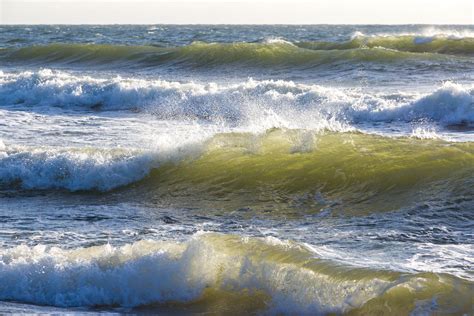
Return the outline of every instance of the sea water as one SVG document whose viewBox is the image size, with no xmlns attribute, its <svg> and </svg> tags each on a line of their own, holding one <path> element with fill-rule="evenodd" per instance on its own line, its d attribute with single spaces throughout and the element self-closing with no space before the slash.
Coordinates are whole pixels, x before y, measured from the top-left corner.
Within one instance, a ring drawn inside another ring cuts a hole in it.
<svg viewBox="0 0 474 316">
<path fill-rule="evenodd" d="M 63 26 L 0 26 L 0 313 L 103 313 L 320 314 L 472 314 L 474 247 L 474 28 L 470 26 L 181 26 L 163 25 Z"/>
</svg>

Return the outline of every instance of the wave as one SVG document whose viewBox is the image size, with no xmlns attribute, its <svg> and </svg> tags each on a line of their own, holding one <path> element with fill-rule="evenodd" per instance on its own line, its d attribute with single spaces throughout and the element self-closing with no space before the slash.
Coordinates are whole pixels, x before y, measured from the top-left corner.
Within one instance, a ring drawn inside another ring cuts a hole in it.
<svg viewBox="0 0 474 316">
<path fill-rule="evenodd" d="M 42 70 L 37 72 L 7 73 L 0 72 L 0 107 L 28 108 L 39 107 L 58 107 L 70 109 L 121 110 L 144 111 L 162 119 L 200 120 L 237 125 L 252 125 L 267 128 L 275 127 L 315 129 L 320 128 L 329 128 L 347 130 L 348 125 L 367 122 L 408 122 L 424 120 L 438 122 L 444 124 L 469 124 L 474 122 L 474 87 L 447 82 L 440 87 L 426 93 L 407 92 L 387 93 L 369 93 L 356 89 L 328 87 L 295 83 L 290 81 L 280 81 L 269 80 L 263 81 L 249 80 L 238 84 L 197 83 L 191 82 L 185 83 L 160 80 L 144 80 L 118 77 L 106 79 L 101 79 L 48 70 Z"/>
<path fill-rule="evenodd" d="M 409 32 L 381 33 L 379 32 L 373 35 L 368 35 L 376 37 L 380 36 L 411 36 L 432 37 L 436 37 L 456 39 L 465 39 L 474 38 L 474 33 L 471 29 L 467 28 L 429 26 L 415 32 Z M 363 36 L 369 36 L 359 31 L 354 32 L 352 37 Z"/>
<path fill-rule="evenodd" d="M 188 148 L 179 148 L 173 153 L 129 151 L 108 149 L 67 149 L 16 147 L 7 144 L 0 154 L 0 187 L 5 190 L 37 190 L 102 191 L 119 190 L 123 194 L 188 207 L 206 206 L 210 202 L 214 209 L 231 210 L 239 209 L 244 205 L 250 209 L 258 211 L 273 208 L 285 213 L 297 211 L 315 213 L 329 209 L 333 212 L 350 213 L 389 211 L 412 205 L 442 195 L 447 200 L 472 202 L 472 189 L 474 182 L 474 143 L 450 143 L 439 140 L 426 140 L 410 138 L 388 138 L 358 133 L 317 133 L 301 130 L 272 129 L 262 134 L 242 133 L 228 133 L 216 135 L 198 146 L 194 144 Z"/>
<path fill-rule="evenodd" d="M 386 40 L 356 40 L 346 43 L 327 43 L 323 42 L 293 43 L 285 41 L 277 41 L 257 43 L 240 42 L 236 43 L 214 43 L 194 42 L 186 46 L 174 47 L 105 45 L 91 44 L 68 44 L 62 43 L 16 48 L 4 48 L 0 50 L 0 61 L 33 64 L 56 64 L 71 65 L 80 64 L 92 66 L 137 67 L 154 67 L 163 65 L 181 67 L 211 67 L 227 65 L 231 65 L 254 67 L 296 67 L 307 68 L 355 61 L 366 62 L 392 62 L 408 60 L 438 60 L 446 58 L 436 53 L 458 53 L 464 55 L 472 54 L 471 42 L 466 44 L 454 42 L 439 43 L 435 41 L 431 44 L 409 44 L 410 39 Z"/>
<path fill-rule="evenodd" d="M 351 40 L 344 42 L 305 42 L 295 43 L 299 47 L 314 50 L 349 50 L 367 48 L 373 49 L 378 48 L 383 48 L 393 50 L 400 52 L 419 53 L 428 53 L 450 55 L 470 56 L 474 55 L 474 37 L 458 37 L 439 35 L 388 35 L 368 36 L 360 33 L 356 33 Z"/>
<path fill-rule="evenodd" d="M 472 205 L 474 143 L 449 143 L 438 140 L 422 140 L 410 138 L 394 139 L 356 133 L 315 133 L 310 131 L 273 129 L 259 135 L 244 133 L 220 134 L 210 139 L 205 145 L 199 157 L 176 164 L 164 164 L 159 168 L 153 169 L 145 180 L 136 184 L 135 190 L 148 190 L 158 200 L 169 201 L 176 205 L 205 207 L 210 200 L 214 208 L 228 211 L 239 209 L 244 205 L 251 211 L 262 212 L 267 209 L 276 210 L 275 215 L 282 213 L 301 214 L 362 214 L 396 210 L 441 196 L 463 209 Z M 462 206 L 458 201 L 465 201 L 466 206 Z"/>
<path fill-rule="evenodd" d="M 116 150 L 74 149 L 75 148 L 62 149 L 32 148 L 34 149 L 20 147 L 12 148 L 4 145 L 4 149 L 0 147 L 0 187 L 14 188 L 19 187 L 26 189 L 66 189 L 72 191 L 95 189 L 105 191 L 137 181 L 146 176 L 150 170 L 152 159 L 149 155 L 132 153 L 134 151 Z"/>
<path fill-rule="evenodd" d="M 321 258 L 307 246 L 279 240 L 275 238 L 252 238 L 218 234 L 198 233 L 186 242 L 156 241 L 146 240 L 118 247 L 108 245 L 67 250 L 41 245 L 33 247 L 22 246 L 0 250 L 0 299 L 44 305 L 67 307 L 117 306 L 132 308 L 145 307 L 149 311 L 164 310 L 168 305 L 172 308 L 217 313 L 233 313 L 237 311 L 250 313 L 291 314 L 304 314 L 351 313 L 355 314 L 380 313 L 402 314 L 415 313 L 470 313 L 473 283 L 446 274 L 426 273 L 406 273 L 358 268 L 340 264 Z"/>
</svg>

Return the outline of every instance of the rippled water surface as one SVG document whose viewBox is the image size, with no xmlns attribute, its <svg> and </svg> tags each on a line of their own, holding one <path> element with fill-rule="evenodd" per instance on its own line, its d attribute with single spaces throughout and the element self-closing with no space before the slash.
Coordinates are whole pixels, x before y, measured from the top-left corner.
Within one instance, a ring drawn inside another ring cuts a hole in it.
<svg viewBox="0 0 474 316">
<path fill-rule="evenodd" d="M 0 26 L 0 313 L 115 312 L 179 314 L 375 314 L 472 314 L 474 247 L 474 30 L 473 26 L 116 26 Z"/>
</svg>

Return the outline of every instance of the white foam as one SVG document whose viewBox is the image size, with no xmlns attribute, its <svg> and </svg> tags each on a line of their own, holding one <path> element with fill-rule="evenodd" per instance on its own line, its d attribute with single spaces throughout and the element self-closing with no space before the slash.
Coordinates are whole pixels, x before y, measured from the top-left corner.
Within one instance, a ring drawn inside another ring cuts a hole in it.
<svg viewBox="0 0 474 316">
<path fill-rule="evenodd" d="M 430 93 L 407 93 L 402 91 L 397 94 L 370 93 L 354 89 L 327 87 L 316 85 L 299 84 L 289 81 L 274 80 L 258 81 L 250 79 L 244 82 L 235 84 L 221 84 L 213 83 L 203 84 L 191 82 L 185 83 L 156 80 L 146 80 L 116 77 L 109 79 L 101 79 L 84 76 L 76 76 L 62 72 L 44 70 L 34 73 L 6 74 L 0 75 L 0 104 L 12 107 L 62 107 L 75 109 L 94 108 L 105 110 L 134 110 L 138 109 L 161 119 L 203 121 L 237 127 L 250 127 L 262 129 L 274 127 L 313 129 L 347 130 L 354 123 L 392 121 L 410 122 L 420 120 L 426 120 L 447 124 L 474 122 L 474 87 L 447 82 Z"/>
<path fill-rule="evenodd" d="M 465 30 L 450 28 L 431 27 L 427 27 L 422 30 L 421 34 L 424 36 L 439 37 L 445 37 L 454 39 L 473 38 L 474 38 L 474 32 L 470 29 L 463 29 Z"/>
<path fill-rule="evenodd" d="M 394 249 L 392 255 L 388 259 L 386 253 L 381 253 L 375 250 L 370 250 L 362 253 L 354 252 L 349 252 L 339 249 L 334 249 L 326 245 L 320 246 L 305 244 L 305 246 L 320 257 L 332 260 L 343 264 L 349 262 L 353 266 L 396 271 L 404 271 L 412 273 L 423 272 L 448 273 L 466 280 L 474 281 L 474 275 L 469 271 L 458 267 L 468 267 L 474 265 L 474 246 L 467 244 L 448 244 L 418 243 L 412 251 L 405 251 L 402 249 Z"/>
<path fill-rule="evenodd" d="M 459 39 L 470 38 L 474 38 L 474 32 L 470 29 L 464 29 L 446 28 L 434 27 L 425 27 L 419 31 L 411 32 L 392 32 L 388 33 L 380 32 L 372 34 L 366 34 L 360 31 L 355 31 L 351 36 L 351 40 L 362 38 L 385 37 L 410 36 L 413 36 L 421 38 L 432 38 L 430 39 L 439 38 Z"/>
<path fill-rule="evenodd" d="M 368 36 L 363 33 L 364 32 L 359 31 L 355 31 L 351 36 L 351 40 L 354 40 L 360 38 L 361 38 Z"/>
<path fill-rule="evenodd" d="M 64 149 L 16 147 L 18 148 L 7 148 L 0 157 L 0 186 L 20 185 L 23 189 L 67 189 L 73 191 L 95 189 L 105 191 L 137 181 L 147 175 L 156 162 L 150 153 L 140 153 L 129 151 L 63 148 Z"/>
<path fill-rule="evenodd" d="M 418 96 L 414 100 L 400 104 L 389 103 L 375 110 L 367 109 L 359 113 L 363 113 L 373 120 L 382 121 L 390 121 L 397 120 L 406 121 L 423 120 L 423 119 L 435 121 L 446 124 L 452 124 L 470 122 L 474 122 L 474 89 L 471 87 L 467 87 L 446 81 L 441 87 L 430 93 Z"/>
<path fill-rule="evenodd" d="M 376 278 L 341 278 L 327 274 L 324 269 L 320 272 L 306 268 L 297 262 L 281 261 L 267 254 L 272 252 L 301 251 L 296 246 L 273 239 L 269 241 L 200 233 L 185 243 L 142 241 L 121 247 L 103 246 L 82 249 L 64 250 L 54 247 L 50 248 L 43 246 L 30 247 L 24 246 L 0 250 L 0 300 L 11 300 L 43 305 L 72 306 L 116 305 L 129 307 L 162 302 L 187 302 L 199 298 L 206 288 L 239 292 L 243 290 L 262 291 L 271 297 L 269 308 L 272 313 L 340 313 L 362 305 L 368 300 L 383 293 L 392 283 Z"/>
<path fill-rule="evenodd" d="M 443 139 L 436 131 L 435 129 L 428 127 L 416 127 L 416 128 L 412 130 L 411 136 L 412 138 L 423 139 Z"/>
<path fill-rule="evenodd" d="M 271 44 L 283 44 L 287 45 L 296 46 L 291 42 L 289 41 L 279 37 L 269 37 L 264 39 L 264 43 Z"/>
</svg>

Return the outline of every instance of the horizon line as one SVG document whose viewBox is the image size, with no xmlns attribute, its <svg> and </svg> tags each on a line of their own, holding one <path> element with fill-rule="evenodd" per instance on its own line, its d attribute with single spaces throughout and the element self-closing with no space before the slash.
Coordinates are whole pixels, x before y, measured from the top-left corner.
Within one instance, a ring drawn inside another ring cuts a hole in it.
<svg viewBox="0 0 474 316">
<path fill-rule="evenodd" d="M 357 26 L 383 26 L 387 25 L 394 26 L 430 26 L 434 25 L 453 26 L 474 26 L 474 24 L 456 23 L 383 23 L 385 24 L 377 23 L 0 23 L 1 26 L 19 26 L 24 25 L 33 26 L 56 25 L 74 25 L 78 26 L 93 25 L 107 26 L 122 25 L 137 25 L 135 26 L 144 25 L 184 25 L 195 26 L 199 25 L 226 26 L 254 26 L 289 25 L 293 26 L 297 25 L 312 26 L 321 26 L 325 25 L 329 26 L 334 25 Z"/>
</svg>

